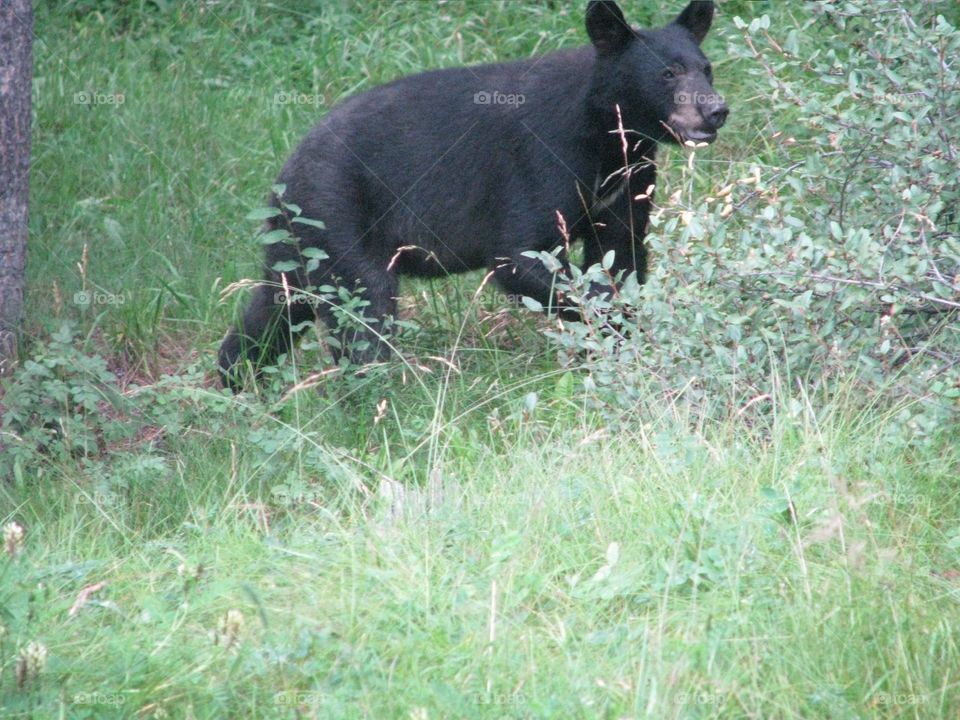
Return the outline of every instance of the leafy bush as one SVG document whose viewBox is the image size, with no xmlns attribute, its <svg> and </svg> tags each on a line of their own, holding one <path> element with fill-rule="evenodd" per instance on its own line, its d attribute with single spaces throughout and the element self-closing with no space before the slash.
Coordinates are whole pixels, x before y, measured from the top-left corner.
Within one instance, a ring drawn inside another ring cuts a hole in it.
<svg viewBox="0 0 960 720">
<path fill-rule="evenodd" d="M 329 433 L 301 426 L 297 393 L 290 393 L 291 386 L 303 389 L 305 380 L 287 356 L 279 366 L 270 368 L 256 402 L 241 402 L 222 389 L 209 389 L 212 379 L 198 364 L 184 366 L 176 375 L 163 375 L 149 385 L 120 384 L 102 356 L 86 349 L 68 323 L 35 348 L 31 357 L 5 385 L 0 408 L 0 477 L 12 478 L 18 486 L 39 487 L 42 475 L 76 479 L 79 501 L 126 513 L 142 522 L 153 522 L 146 512 L 159 497 L 178 495 L 174 469 L 186 436 L 224 439 L 224 445 L 243 442 L 259 482 L 275 485 L 269 493 L 282 507 L 295 507 L 321 503 L 344 488 L 357 488 L 360 483 L 349 451 L 329 445 Z M 345 371 L 325 389 L 356 401 L 364 396 L 360 379 Z M 334 403 L 330 411 L 352 416 Z M 156 518 L 157 527 L 164 527 L 164 518 Z"/>
<path fill-rule="evenodd" d="M 569 362 L 586 362 L 590 387 L 595 386 L 605 404 L 631 408 L 640 385 L 656 379 L 668 390 L 701 400 L 711 397 L 741 404 L 775 393 L 769 378 L 780 375 L 814 385 L 844 377 L 892 397 L 923 400 L 905 418 L 917 433 L 932 432 L 945 414 L 956 412 L 960 388 L 960 344 L 956 324 L 960 300 L 960 92 L 960 73 L 953 59 L 960 54 L 960 34 L 946 19 L 901 0 L 876 3 L 859 0 L 842 4 L 815 3 L 799 27 L 772 29 L 766 15 L 748 24 L 735 17 L 743 37 L 730 41 L 730 51 L 750 58 L 753 71 L 770 89 L 765 143 L 775 146 L 776 164 L 758 164 L 707 193 L 695 189 L 696 151 L 692 149 L 682 187 L 652 216 L 647 241 L 654 257 L 649 282 L 643 289 L 629 281 L 615 298 L 587 297 L 588 283 L 607 280 L 601 265 L 559 280 L 563 290 L 581 302 L 583 321 L 550 333 L 559 340 Z M 816 49 L 806 49 L 805 38 L 817 38 Z M 835 27 L 832 33 L 816 32 L 822 24 Z M 617 330 L 603 332 L 606 317 Z M 684 206 L 680 197 L 701 198 Z"/>
<path fill-rule="evenodd" d="M 76 337 L 72 324 L 66 323 L 45 343 L 39 344 L 17 373 L 4 384 L 0 407 L 0 473 L 13 476 L 19 482 L 45 463 L 82 459 L 92 474 L 104 477 L 103 486 L 126 485 L 116 477 L 138 478 L 163 462 L 148 451 L 139 456 L 129 456 L 121 450 L 134 448 L 134 437 L 152 427 L 151 437 L 178 435 L 194 423 L 213 432 L 223 428 L 223 415 L 229 410 L 242 414 L 247 408 L 231 402 L 230 397 L 202 388 L 204 373 L 195 366 L 184 368 L 179 375 L 162 377 L 150 386 L 127 385 L 122 390 L 101 354 L 86 351 Z M 110 462 L 102 465 L 96 459 L 110 455 Z M 112 465 L 120 469 L 120 474 L 108 475 Z"/>
<path fill-rule="evenodd" d="M 72 326 L 67 324 L 53 334 L 49 343 L 41 348 L 27 361 L 6 388 L 3 397 L 2 433 L 0 445 L 5 451 L 0 457 L 3 470 L 20 474 L 24 466 L 23 461 L 39 453 L 55 458 L 96 455 L 105 443 L 114 442 L 128 435 L 134 429 L 128 424 L 116 421 L 114 414 L 124 402 L 116 387 L 116 378 L 102 357 L 86 355 L 75 347 Z"/>
</svg>

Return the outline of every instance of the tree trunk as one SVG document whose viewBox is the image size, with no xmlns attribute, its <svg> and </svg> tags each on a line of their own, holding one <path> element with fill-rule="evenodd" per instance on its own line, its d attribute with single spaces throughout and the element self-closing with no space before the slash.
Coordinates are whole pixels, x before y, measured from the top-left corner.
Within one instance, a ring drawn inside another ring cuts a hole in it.
<svg viewBox="0 0 960 720">
<path fill-rule="evenodd" d="M 23 284 L 27 231 L 28 189 L 31 137 L 32 32 L 33 24 L 31 0 L 0 0 L 0 375 L 6 373 L 16 362 L 23 311 Z"/>
</svg>

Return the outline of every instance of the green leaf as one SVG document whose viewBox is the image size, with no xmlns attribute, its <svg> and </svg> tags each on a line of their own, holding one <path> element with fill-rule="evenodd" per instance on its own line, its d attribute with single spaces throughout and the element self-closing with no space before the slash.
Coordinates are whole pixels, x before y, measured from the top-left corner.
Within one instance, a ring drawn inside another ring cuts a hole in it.
<svg viewBox="0 0 960 720">
<path fill-rule="evenodd" d="M 529 309 L 536 312 L 542 312 L 544 308 L 542 304 L 538 301 L 534 299 L 527 296 L 523 296 L 522 299 L 523 304 Z"/>
<path fill-rule="evenodd" d="M 278 208 L 272 207 L 260 207 L 262 208 L 257 208 L 249 212 L 245 219 L 253 221 L 260 221 L 281 215 L 282 211 Z"/>
<path fill-rule="evenodd" d="M 263 233 L 259 237 L 259 242 L 264 245 L 268 245 L 282 242 L 292 237 L 289 232 L 285 229 L 280 228 Z"/>
<path fill-rule="evenodd" d="M 298 216 L 298 217 L 293 218 L 292 222 L 297 223 L 303 224 L 321 229 L 326 229 L 325 224 L 321 221 L 302 217 Z"/>
</svg>

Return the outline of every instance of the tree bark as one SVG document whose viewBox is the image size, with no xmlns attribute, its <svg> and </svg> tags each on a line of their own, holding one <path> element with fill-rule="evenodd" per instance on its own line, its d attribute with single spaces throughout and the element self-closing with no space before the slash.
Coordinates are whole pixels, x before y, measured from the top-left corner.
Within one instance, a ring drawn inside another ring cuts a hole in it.
<svg viewBox="0 0 960 720">
<path fill-rule="evenodd" d="M 23 315 L 23 287 L 27 232 L 29 173 L 31 138 L 32 38 L 33 22 L 31 0 L 0 0 L 0 375 L 5 374 L 16 362 Z"/>
</svg>

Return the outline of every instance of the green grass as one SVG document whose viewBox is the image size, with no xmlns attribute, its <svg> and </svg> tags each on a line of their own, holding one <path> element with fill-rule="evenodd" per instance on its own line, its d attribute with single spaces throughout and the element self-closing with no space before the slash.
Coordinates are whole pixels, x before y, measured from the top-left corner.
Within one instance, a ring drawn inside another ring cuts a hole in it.
<svg viewBox="0 0 960 720">
<path fill-rule="evenodd" d="M 617 434 L 573 420 L 567 401 L 554 400 L 461 429 L 444 422 L 436 433 L 444 444 L 428 487 L 390 495 L 358 458 L 328 448 L 320 431 L 281 432 L 287 446 L 257 445 L 283 419 L 263 415 L 249 432 L 220 442 L 195 429 L 172 446 L 166 471 L 128 469 L 124 492 L 98 491 L 82 473 L 68 469 L 33 484 L 16 515 L 28 529 L 25 554 L 6 566 L 9 610 L 21 621 L 30 606 L 35 617 L 21 625 L 22 638 L 41 638 L 50 650 L 48 667 L 31 694 L 5 686 L 12 717 L 35 701 L 52 716 L 58 707 L 71 717 L 129 715 L 161 706 L 177 717 L 434 717 L 951 717 L 958 712 L 956 562 L 959 457 L 953 444 L 915 454 L 892 441 L 893 415 L 846 415 L 843 404 L 797 399 L 774 412 L 764 428 L 685 415 L 680 406 L 650 405 L 638 408 L 636 430 Z M 217 626 L 230 608 L 245 619 L 235 648 L 214 643 Z M 83 587 L 107 583 L 72 619 L 66 613 Z"/>
<path fill-rule="evenodd" d="M 561 367 L 539 316 L 502 309 L 488 291 L 473 299 L 483 274 L 403 286 L 419 328 L 399 338 L 405 359 L 358 378 L 333 375 L 314 390 L 285 394 L 292 381 L 323 367 L 314 342 L 260 395 L 225 396 L 214 386 L 213 352 L 243 296 L 219 297 L 226 285 L 259 272 L 257 228 L 243 216 L 261 205 L 280 165 L 304 132 L 336 101 L 363 88 L 424 68 L 518 57 L 584 42 L 580 7 L 543 2 L 144 3 L 38 3 L 28 305 L 29 351 L 41 351 L 51 330 L 70 320 L 82 352 L 69 356 L 30 407 L 57 427 L 63 392 L 92 393 L 99 412 L 76 415 L 94 452 L 70 454 L 81 443 L 61 428 L 44 455 L 31 447 L 0 483 L 0 525 L 15 521 L 26 530 L 22 552 L 0 558 L 0 718 L 771 718 L 956 717 L 960 712 L 960 504 L 956 426 L 910 435 L 910 406 L 860 398 L 853 383 L 808 393 L 793 377 L 770 377 L 770 394 L 745 411 L 724 397 L 667 397 L 652 380 L 634 410 L 614 422 L 579 393 L 579 374 Z M 699 159 L 694 178 L 683 172 L 683 152 L 665 152 L 661 196 L 721 187 L 755 163 L 786 163 L 770 134 L 795 131 L 791 117 L 770 118 L 744 60 L 724 51 L 738 36 L 729 17 L 765 12 L 789 24 L 794 6 L 729 1 L 706 47 L 734 113 L 728 133 Z M 624 2 L 629 18 L 658 24 L 679 10 L 675 3 Z M 18 658 L 31 641 L 48 648 L 45 668 L 18 681 Z M 118 376 L 118 398 L 106 395 L 86 356 L 104 356 Z M 75 93 L 123 94 L 123 104 L 77 104 Z M 74 292 L 110 293 L 124 302 L 78 306 Z M 304 104 L 276 102 L 278 92 L 306 96 Z"/>
</svg>

